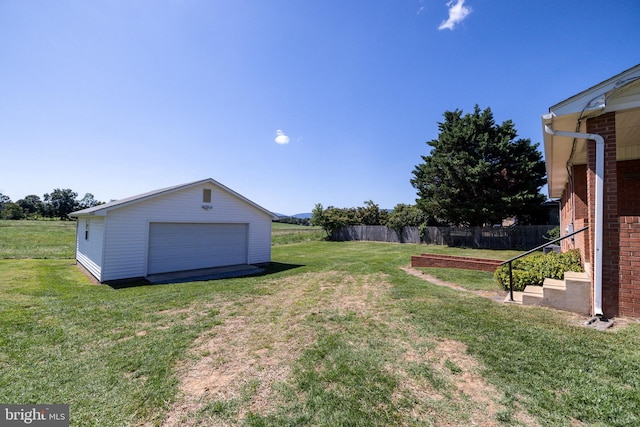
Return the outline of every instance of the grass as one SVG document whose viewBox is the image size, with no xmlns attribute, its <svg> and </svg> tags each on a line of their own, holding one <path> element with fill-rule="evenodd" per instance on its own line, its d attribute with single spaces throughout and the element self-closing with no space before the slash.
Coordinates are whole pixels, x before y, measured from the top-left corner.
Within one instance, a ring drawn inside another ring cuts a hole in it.
<svg viewBox="0 0 640 427">
<path fill-rule="evenodd" d="M 566 314 L 547 310 L 505 306 L 497 310 L 494 304 L 476 300 L 462 302 L 458 296 L 438 289 L 437 305 L 431 301 L 418 301 L 415 297 L 423 294 L 423 290 L 412 285 L 404 287 L 402 296 L 407 311 L 411 313 L 413 322 L 425 333 L 465 342 L 468 352 L 485 364 L 487 377 L 510 397 L 512 404 L 525 408 L 544 425 L 571 425 L 574 419 L 590 425 L 633 425 L 639 422 L 639 411 L 632 407 L 638 398 L 637 391 L 640 385 L 639 354 L 636 349 L 640 335 L 636 324 L 614 333 L 602 333 L 571 325 Z"/>
<path fill-rule="evenodd" d="M 177 359 L 183 356 L 198 333 L 216 324 L 216 309 L 199 303 L 210 294 L 205 287 L 182 287 L 176 286 L 136 287 L 116 291 L 106 286 L 94 286 L 67 260 L 1 260 L 0 265 L 1 300 L 0 341 L 0 365 L 3 371 L 0 380 L 0 402 L 51 402 L 72 404 L 74 425 L 115 425 L 127 423 L 135 417 L 154 418 L 154 412 L 176 393 L 176 377 L 170 372 Z M 222 285 L 215 292 L 221 299 L 232 294 L 234 298 L 255 291 L 251 286 L 232 289 Z M 188 313 L 173 313 L 176 308 L 189 309 Z M 99 413 L 101 420 L 94 419 Z"/>
<path fill-rule="evenodd" d="M 0 220 L 0 259 L 13 258 L 33 258 L 40 259 L 61 258 L 72 259 L 74 255 L 75 222 L 67 221 L 42 221 L 20 220 Z"/>
<path fill-rule="evenodd" d="M 448 425 L 584 425 L 631 426 L 640 423 L 640 325 L 635 323 L 604 332 L 579 327 L 579 317 L 543 308 L 503 305 L 475 295 L 438 286 L 401 271 L 413 254 L 432 251 L 465 255 L 479 253 L 469 249 L 363 242 L 330 242 L 296 237 L 286 244 L 288 234 L 305 234 L 295 229 L 274 227 L 274 266 L 262 276 L 203 282 L 121 288 L 90 284 L 66 254 L 73 253 L 74 228 L 65 223 L 27 223 L 0 223 L 1 238 L 30 232 L 34 238 L 2 243 L 0 270 L 0 403 L 70 403 L 72 425 L 237 425 L 260 426 L 302 425 L 325 426 Z M 486 275 L 441 269 L 427 273 L 469 288 L 490 286 Z M 507 259 L 509 252 L 492 252 L 477 256 Z"/>
<path fill-rule="evenodd" d="M 311 226 L 304 226 L 292 224 L 274 222 L 272 225 L 272 244 L 275 245 L 295 243 L 320 240 L 324 238 L 326 234 L 321 227 Z"/>
<path fill-rule="evenodd" d="M 494 278 L 494 274 L 490 272 L 448 268 L 417 268 L 421 271 L 442 281 L 455 284 L 466 289 L 474 291 L 501 291 L 502 287 Z"/>
</svg>

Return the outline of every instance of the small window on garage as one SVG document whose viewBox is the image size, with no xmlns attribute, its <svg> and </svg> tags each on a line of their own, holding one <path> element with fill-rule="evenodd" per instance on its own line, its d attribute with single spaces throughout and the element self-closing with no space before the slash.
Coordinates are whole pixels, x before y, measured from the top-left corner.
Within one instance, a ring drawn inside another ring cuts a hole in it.
<svg viewBox="0 0 640 427">
<path fill-rule="evenodd" d="M 203 203 L 211 203 L 211 189 L 204 189 L 203 192 Z"/>
<path fill-rule="evenodd" d="M 87 240 L 89 239 L 90 221 L 91 220 L 86 220 L 85 223 L 85 240 Z"/>
</svg>

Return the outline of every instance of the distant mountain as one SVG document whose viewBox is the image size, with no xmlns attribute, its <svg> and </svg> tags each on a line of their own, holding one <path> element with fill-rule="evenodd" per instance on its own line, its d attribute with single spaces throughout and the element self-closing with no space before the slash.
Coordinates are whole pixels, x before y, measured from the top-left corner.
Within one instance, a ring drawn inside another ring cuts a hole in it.
<svg viewBox="0 0 640 427">
<path fill-rule="evenodd" d="M 299 213 L 291 216 L 295 218 L 305 219 L 309 219 L 312 217 L 312 213 Z"/>
<path fill-rule="evenodd" d="M 293 218 L 306 219 L 310 219 L 312 215 L 312 213 L 301 213 L 293 215 L 289 215 L 273 212 L 273 214 L 281 218 Z"/>
</svg>

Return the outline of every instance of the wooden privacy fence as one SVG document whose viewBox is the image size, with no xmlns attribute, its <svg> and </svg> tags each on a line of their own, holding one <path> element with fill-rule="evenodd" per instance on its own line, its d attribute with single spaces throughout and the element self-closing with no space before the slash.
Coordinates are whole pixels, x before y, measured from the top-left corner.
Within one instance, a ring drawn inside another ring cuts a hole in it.
<svg viewBox="0 0 640 427">
<path fill-rule="evenodd" d="M 527 250 L 548 242 L 550 239 L 543 237 L 556 226 L 551 225 L 496 227 L 485 228 L 479 227 L 470 228 L 458 227 L 426 227 L 422 236 L 418 227 L 404 227 L 400 233 L 385 226 L 373 226 L 358 225 L 354 226 L 348 226 L 332 232 L 332 240 L 339 241 L 350 241 L 354 240 L 402 243 L 419 243 L 443 245 L 454 247 L 464 247 L 490 249 L 522 249 Z"/>
</svg>

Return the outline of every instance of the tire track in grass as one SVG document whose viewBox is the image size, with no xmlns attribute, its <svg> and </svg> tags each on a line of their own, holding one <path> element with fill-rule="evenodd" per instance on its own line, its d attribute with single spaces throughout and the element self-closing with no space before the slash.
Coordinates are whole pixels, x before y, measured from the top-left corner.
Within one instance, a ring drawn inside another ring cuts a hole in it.
<svg viewBox="0 0 640 427">
<path fill-rule="evenodd" d="M 389 353 L 386 369 L 399 380 L 392 398 L 404 426 L 427 422 L 433 425 L 456 425 L 463 421 L 469 425 L 500 426 L 499 414 L 507 410 L 501 402 L 501 394 L 481 376 L 482 367 L 469 355 L 462 343 L 422 335 L 406 322 L 388 295 L 392 285 L 385 274 L 353 275 L 335 272 L 317 272 L 265 282 L 266 295 L 225 302 L 217 307 L 222 323 L 203 334 L 195 341 L 189 357 L 176 367 L 180 384 L 180 395 L 168 412 L 163 426 L 226 425 L 244 424 L 249 413 L 265 416 L 279 411 L 286 405 L 282 391 L 284 387 L 291 391 L 293 367 L 302 354 L 317 341 L 320 331 L 307 319 L 319 313 L 354 314 L 361 320 L 380 327 L 362 326 L 377 340 L 384 343 L 382 351 Z M 512 419 L 527 425 L 536 425 L 519 410 Z M 341 327 L 327 324 L 323 328 Z M 363 346 L 368 338 L 361 337 Z"/>
</svg>

